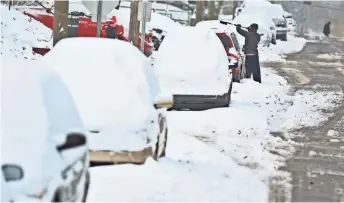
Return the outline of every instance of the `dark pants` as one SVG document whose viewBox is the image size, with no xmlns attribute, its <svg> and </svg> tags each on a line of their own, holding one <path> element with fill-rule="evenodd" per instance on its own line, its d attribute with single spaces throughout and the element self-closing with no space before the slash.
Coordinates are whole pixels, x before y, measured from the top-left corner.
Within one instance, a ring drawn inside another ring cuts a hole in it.
<svg viewBox="0 0 344 203">
<path fill-rule="evenodd" d="M 259 59 L 259 55 L 246 55 L 246 73 L 245 77 L 247 78 L 251 78 L 251 75 L 253 75 L 253 80 L 257 82 L 261 83 L 261 75 Z"/>
</svg>

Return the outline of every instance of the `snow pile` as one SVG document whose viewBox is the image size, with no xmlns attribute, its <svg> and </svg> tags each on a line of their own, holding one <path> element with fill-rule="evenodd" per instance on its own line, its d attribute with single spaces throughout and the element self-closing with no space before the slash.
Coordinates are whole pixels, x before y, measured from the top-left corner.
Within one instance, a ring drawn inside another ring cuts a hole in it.
<svg viewBox="0 0 344 203">
<path fill-rule="evenodd" d="M 91 202 L 96 201 L 105 201 L 109 202 L 126 201 L 155 201 L 159 202 L 166 201 L 231 201 L 235 202 L 242 201 L 258 201 L 263 202 L 267 201 L 268 187 L 251 172 L 251 171 L 244 167 L 236 165 L 232 159 L 211 148 L 194 138 L 176 134 L 171 134 L 168 141 L 167 150 L 168 158 L 163 159 L 158 162 L 148 159 L 143 166 L 131 165 L 100 167 L 91 168 L 91 184 L 87 201 Z"/>
<path fill-rule="evenodd" d="M 343 91 L 329 92 L 321 92 L 300 90 L 296 92 L 293 98 L 293 103 L 291 107 L 287 109 L 286 115 L 287 113 L 287 118 L 282 127 L 288 129 L 296 129 L 304 127 L 308 127 L 317 126 L 326 121 L 332 114 L 322 112 L 323 109 L 333 109 L 338 106 L 343 98 Z"/>
<path fill-rule="evenodd" d="M 343 57 L 339 55 L 325 54 L 321 54 L 317 56 L 317 59 L 328 61 L 339 60 L 341 60 Z"/>
<path fill-rule="evenodd" d="M 101 130 L 100 134 L 95 135 L 90 137 L 90 147 L 93 149 L 109 149 L 117 151 L 125 149 L 130 150 L 142 149 L 147 143 L 147 137 L 154 142 L 158 133 L 157 118 L 157 113 L 153 106 L 153 96 L 144 71 L 147 68 L 151 68 L 148 59 L 136 48 L 129 43 L 120 40 L 92 38 L 69 38 L 59 42 L 44 58 L 60 75 L 70 90 L 83 120 L 86 126 L 89 130 Z M 153 125 L 151 121 L 155 121 Z"/>
<path fill-rule="evenodd" d="M 211 31 L 193 27 L 183 27 L 170 33 L 165 38 L 158 51 L 155 55 L 155 67 L 157 71 L 162 88 L 165 91 L 172 94 L 190 94 L 213 95 L 221 95 L 229 91 L 229 82 L 228 59 L 221 42 L 218 38 L 215 33 Z"/>
<path fill-rule="evenodd" d="M 307 40 L 303 38 L 296 37 L 291 35 L 288 35 L 288 41 L 282 41 L 278 40 L 276 45 L 271 44 L 270 47 L 261 47 L 260 50 L 260 61 L 263 62 L 286 62 L 284 61 L 286 60 L 282 59 L 281 55 L 295 53 L 302 51 L 302 50 L 306 44 Z"/>
<path fill-rule="evenodd" d="M 152 29 L 155 28 L 161 29 L 167 32 L 169 32 L 169 30 L 174 30 L 178 29 L 183 26 L 175 22 L 169 18 L 160 14 L 152 12 L 151 19 L 151 21 L 146 23 L 146 32 L 147 32 Z M 117 20 L 118 24 L 124 25 L 123 26 L 125 35 L 128 35 L 129 33 L 130 12 L 130 8 L 121 8 L 118 10 L 114 9 L 107 15 L 108 17 L 115 16 Z M 140 25 L 140 29 L 141 31 L 141 27 Z"/>
<path fill-rule="evenodd" d="M 2 57 L 12 57 L 30 59 L 36 59 L 42 56 L 32 53 L 32 47 L 49 47 L 52 43 L 52 30 L 46 27 L 42 24 L 34 20 L 18 11 L 13 9 L 8 10 L 8 6 L 0 5 L 1 13 L 1 36 L 2 36 L 0 48 Z"/>
</svg>

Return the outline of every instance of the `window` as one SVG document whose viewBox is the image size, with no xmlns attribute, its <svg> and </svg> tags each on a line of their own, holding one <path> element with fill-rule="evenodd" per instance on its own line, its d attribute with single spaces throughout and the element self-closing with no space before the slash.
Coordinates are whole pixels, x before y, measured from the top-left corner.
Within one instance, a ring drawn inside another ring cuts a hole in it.
<svg viewBox="0 0 344 203">
<path fill-rule="evenodd" d="M 233 46 L 232 40 L 231 40 L 229 36 L 228 36 L 224 33 L 217 33 L 217 35 L 221 41 L 225 49 L 227 50 L 228 48 L 232 48 Z"/>
<path fill-rule="evenodd" d="M 240 51 L 240 46 L 236 36 L 235 33 L 231 33 L 231 37 L 233 41 L 235 48 L 239 53 Z"/>
</svg>

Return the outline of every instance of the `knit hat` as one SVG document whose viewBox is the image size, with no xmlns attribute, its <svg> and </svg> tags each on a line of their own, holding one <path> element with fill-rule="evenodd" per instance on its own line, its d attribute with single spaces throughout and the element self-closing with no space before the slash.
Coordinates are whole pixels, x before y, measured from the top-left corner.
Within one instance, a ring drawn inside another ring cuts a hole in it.
<svg viewBox="0 0 344 203">
<path fill-rule="evenodd" d="M 258 28 L 258 24 L 254 23 L 250 25 L 251 29 L 255 31 L 257 31 L 259 27 Z"/>
</svg>

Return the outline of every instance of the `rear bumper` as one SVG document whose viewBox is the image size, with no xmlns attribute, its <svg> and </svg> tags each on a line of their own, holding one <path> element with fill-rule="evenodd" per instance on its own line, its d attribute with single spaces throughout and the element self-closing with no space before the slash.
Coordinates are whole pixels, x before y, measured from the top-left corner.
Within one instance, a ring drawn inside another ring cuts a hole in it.
<svg viewBox="0 0 344 203">
<path fill-rule="evenodd" d="M 227 107 L 230 99 L 230 97 L 227 92 L 226 94 L 220 95 L 173 95 L 174 100 L 174 104 L 173 105 L 172 110 L 192 110 L 197 111 L 210 109 L 215 108 Z"/>
</svg>

